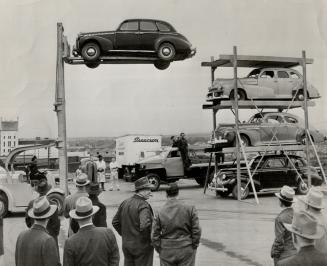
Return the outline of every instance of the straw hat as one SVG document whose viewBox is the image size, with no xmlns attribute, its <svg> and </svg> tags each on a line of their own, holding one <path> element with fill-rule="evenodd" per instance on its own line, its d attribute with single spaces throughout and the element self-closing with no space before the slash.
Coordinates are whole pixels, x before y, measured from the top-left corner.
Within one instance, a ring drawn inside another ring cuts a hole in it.
<svg viewBox="0 0 327 266">
<path fill-rule="evenodd" d="M 292 223 L 293 224 L 289 224 L 283 223 L 286 229 L 291 232 L 304 238 L 311 239 L 319 239 L 324 235 L 324 231 L 322 227 L 318 225 L 318 222 L 316 218 L 310 214 L 304 211 L 299 211 L 301 212 L 294 212 Z"/>
<path fill-rule="evenodd" d="M 286 185 L 282 187 L 280 193 L 275 193 L 275 196 L 279 198 L 280 200 L 288 202 L 294 203 L 294 197 L 295 193 L 294 189 Z"/>
<path fill-rule="evenodd" d="M 312 187 L 309 191 L 307 195 L 303 197 L 299 197 L 299 200 L 312 207 L 319 209 L 323 209 L 323 195 L 321 191 L 318 187 Z"/>
<path fill-rule="evenodd" d="M 44 219 L 48 218 L 54 214 L 57 209 L 57 206 L 55 205 L 51 205 L 45 195 L 34 200 L 33 204 L 33 208 L 28 210 L 28 216 L 32 218 L 37 220 L 40 219 Z"/>
<path fill-rule="evenodd" d="M 93 207 L 92 202 L 89 198 L 85 197 L 80 197 L 76 202 L 76 208 L 72 210 L 69 212 L 69 216 L 74 219 L 79 220 L 84 219 L 90 217 L 96 213 L 99 209 L 99 207 L 98 206 L 94 206 Z"/>
<path fill-rule="evenodd" d="M 85 186 L 89 184 L 91 182 L 88 180 L 88 176 L 84 173 L 81 174 L 76 177 L 75 184 L 77 186 Z"/>
<path fill-rule="evenodd" d="M 143 177 L 139 179 L 134 182 L 135 190 L 135 191 L 139 191 L 139 190 L 147 188 L 151 188 L 151 183 L 150 185 L 149 181 L 147 177 Z"/>
</svg>

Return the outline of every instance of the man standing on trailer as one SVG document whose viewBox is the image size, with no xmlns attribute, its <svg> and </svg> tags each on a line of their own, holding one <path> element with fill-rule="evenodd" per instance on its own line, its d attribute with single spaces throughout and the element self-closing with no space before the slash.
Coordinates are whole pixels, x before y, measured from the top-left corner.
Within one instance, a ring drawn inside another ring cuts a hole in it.
<svg viewBox="0 0 327 266">
<path fill-rule="evenodd" d="M 98 178 L 98 182 L 101 183 L 101 187 L 104 192 L 105 190 L 104 184 L 106 180 L 105 179 L 105 174 L 106 164 L 104 160 L 103 159 L 102 155 L 98 155 L 98 161 L 96 161 L 97 169 Z"/>
<path fill-rule="evenodd" d="M 184 133 L 180 133 L 179 145 L 179 149 L 181 153 L 181 156 L 183 161 L 184 169 L 186 170 L 190 167 L 191 163 L 190 159 L 189 158 L 188 147 L 188 143 L 185 137 L 185 135 Z"/>
<path fill-rule="evenodd" d="M 135 181 L 135 195 L 121 203 L 117 212 L 112 221 L 113 226 L 122 238 L 122 248 L 124 255 L 124 266 L 153 266 L 153 248 L 151 244 L 151 232 L 153 216 L 153 212 L 151 206 L 147 201 L 151 195 L 150 184 L 147 177 L 143 177 Z"/>
</svg>

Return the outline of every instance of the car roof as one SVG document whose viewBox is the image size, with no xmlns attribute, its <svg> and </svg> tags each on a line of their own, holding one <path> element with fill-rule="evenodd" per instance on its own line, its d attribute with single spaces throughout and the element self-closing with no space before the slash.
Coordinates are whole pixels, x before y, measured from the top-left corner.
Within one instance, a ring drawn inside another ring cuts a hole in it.
<svg viewBox="0 0 327 266">
<path fill-rule="evenodd" d="M 156 22 L 160 22 L 166 24 L 170 27 L 171 27 L 172 30 L 175 31 L 175 29 L 171 24 L 167 22 L 162 20 L 154 19 L 138 18 L 131 18 L 133 19 L 128 19 L 124 20 L 121 24 L 125 22 L 132 21 L 143 21 Z"/>
</svg>

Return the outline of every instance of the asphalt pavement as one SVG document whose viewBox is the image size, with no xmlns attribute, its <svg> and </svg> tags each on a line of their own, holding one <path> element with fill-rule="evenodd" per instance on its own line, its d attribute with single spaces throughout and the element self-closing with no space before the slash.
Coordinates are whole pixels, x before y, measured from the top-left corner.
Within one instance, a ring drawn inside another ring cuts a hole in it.
<svg viewBox="0 0 327 266">
<path fill-rule="evenodd" d="M 256 204 L 254 198 L 250 198 L 240 202 L 231 198 L 224 199 L 216 197 L 214 192 L 210 191 L 204 194 L 203 189 L 198 186 L 194 180 L 179 180 L 180 189 L 180 199 L 197 207 L 198 212 L 202 229 L 202 236 L 200 245 L 197 252 L 196 261 L 196 265 L 202 266 L 213 265 L 253 265 L 257 266 L 262 265 L 274 265 L 270 257 L 270 250 L 274 235 L 274 219 L 280 210 L 277 199 L 272 195 L 259 197 L 260 205 Z M 4 219 L 5 262 L 7 266 L 15 265 L 14 260 L 15 245 L 18 234 L 26 228 L 24 220 L 24 214 L 16 214 Z M 125 199 L 133 195 L 133 183 L 127 183 L 120 180 L 120 191 L 105 191 L 100 195 L 100 199 L 107 207 L 107 223 L 111 226 L 111 221 L 117 210 L 120 203 Z M 166 189 L 164 184 L 157 193 L 155 191 L 149 201 L 155 211 L 165 203 L 166 198 L 164 189 Z M 67 228 L 68 224 L 66 219 L 62 217 L 61 224 L 61 230 L 59 238 L 59 243 L 61 255 L 67 234 Z M 121 238 L 117 233 L 116 235 L 121 254 L 120 266 L 123 265 L 123 255 L 121 249 Z M 154 260 L 154 266 L 159 265 L 159 258 L 157 253 L 155 253 Z M 73 186 L 69 185 L 72 190 L 74 190 Z"/>
</svg>

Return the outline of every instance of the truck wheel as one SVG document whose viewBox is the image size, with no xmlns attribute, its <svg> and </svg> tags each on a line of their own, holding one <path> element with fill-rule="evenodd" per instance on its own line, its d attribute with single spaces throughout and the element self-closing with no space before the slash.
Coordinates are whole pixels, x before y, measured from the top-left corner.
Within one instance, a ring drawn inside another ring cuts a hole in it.
<svg viewBox="0 0 327 266">
<path fill-rule="evenodd" d="M 218 197 L 219 196 L 223 198 L 227 198 L 231 193 L 231 190 L 229 189 L 226 191 L 216 191 L 216 196 Z"/>
<path fill-rule="evenodd" d="M 298 194 L 303 195 L 307 194 L 308 190 L 309 192 L 308 180 L 306 179 L 301 179 L 303 180 L 299 180 L 297 190 Z"/>
<path fill-rule="evenodd" d="M 195 177 L 195 180 L 202 188 L 205 184 L 205 177 Z"/>
<path fill-rule="evenodd" d="M 159 189 L 160 185 L 160 176 L 156 174 L 152 173 L 151 173 L 147 175 L 147 177 L 152 187 L 151 188 L 152 191 L 157 191 Z"/>
<path fill-rule="evenodd" d="M 0 217 L 3 218 L 8 214 L 8 201 L 7 196 L 1 193 L 0 196 Z"/>
<path fill-rule="evenodd" d="M 96 61 L 100 56 L 101 51 L 99 46 L 97 43 L 93 42 L 87 42 L 83 47 L 81 53 L 82 56 L 85 61 Z"/>
<path fill-rule="evenodd" d="M 48 201 L 49 199 L 50 204 L 54 204 L 57 205 L 58 213 L 58 215 L 62 215 L 63 213 L 64 197 L 64 196 L 58 193 L 52 193 L 48 195 L 47 194 Z"/>
<path fill-rule="evenodd" d="M 242 200 L 248 197 L 249 193 L 249 186 L 246 187 L 246 183 L 245 182 L 241 182 L 241 198 Z M 235 199 L 238 199 L 238 194 L 237 183 L 236 183 L 232 191 L 232 194 Z"/>
</svg>

